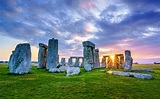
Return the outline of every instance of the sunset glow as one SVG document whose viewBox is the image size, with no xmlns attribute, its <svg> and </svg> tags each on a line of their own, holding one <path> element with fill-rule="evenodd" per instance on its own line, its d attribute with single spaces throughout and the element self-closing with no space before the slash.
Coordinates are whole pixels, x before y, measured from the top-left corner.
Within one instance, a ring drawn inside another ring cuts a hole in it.
<svg viewBox="0 0 160 99">
<path fill-rule="evenodd" d="M 114 56 L 110 56 L 113 62 L 114 62 Z"/>
<path fill-rule="evenodd" d="M 160 32 L 159 26 L 160 20 L 160 3 L 158 0 L 152 1 L 138 0 L 140 1 L 124 0 L 65 0 L 35 0 L 31 1 L 17 0 L 0 0 L 0 38 L 0 60 L 8 60 L 12 52 L 17 44 L 26 42 L 30 43 L 32 51 L 32 60 L 38 60 L 38 44 L 41 43 L 48 45 L 48 41 L 50 38 L 54 38 L 58 39 L 58 43 L 59 53 L 60 57 L 64 57 L 67 58 L 71 56 L 83 56 L 83 50 L 82 41 L 90 41 L 94 43 L 99 50 L 100 58 L 100 62 L 104 55 L 111 55 L 113 60 L 114 54 L 124 54 L 124 50 L 131 50 L 131 54 L 134 62 L 143 63 L 147 63 L 160 62 L 160 40 L 159 42 Z"/>
</svg>

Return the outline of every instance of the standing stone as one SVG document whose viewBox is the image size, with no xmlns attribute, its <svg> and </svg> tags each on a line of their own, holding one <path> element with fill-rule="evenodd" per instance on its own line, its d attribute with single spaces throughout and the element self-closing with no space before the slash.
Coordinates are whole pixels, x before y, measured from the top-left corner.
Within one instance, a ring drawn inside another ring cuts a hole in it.
<svg viewBox="0 0 160 99">
<path fill-rule="evenodd" d="M 82 57 L 81 56 L 82 60 L 81 66 L 84 67 L 84 58 Z"/>
<path fill-rule="evenodd" d="M 95 49 L 94 52 L 94 68 L 100 68 L 99 55 L 99 49 Z"/>
<path fill-rule="evenodd" d="M 59 54 L 57 54 L 57 58 L 56 63 L 59 64 Z M 58 53 L 58 52 L 57 51 L 57 53 Z"/>
<path fill-rule="evenodd" d="M 92 70 L 94 63 L 94 54 L 95 44 L 91 43 L 93 42 L 88 41 L 84 41 L 83 44 L 84 50 L 83 48 L 84 62 L 84 68 L 87 72 L 88 71 Z"/>
<path fill-rule="evenodd" d="M 71 56 L 68 60 L 68 65 L 72 65 L 72 59 Z"/>
<path fill-rule="evenodd" d="M 108 59 L 107 64 L 107 68 L 113 68 L 113 61 L 111 57 L 109 55 L 108 57 L 107 61 Z"/>
<path fill-rule="evenodd" d="M 21 74 L 29 73 L 31 66 L 31 53 L 30 44 L 28 43 L 24 43 L 22 44 L 18 44 L 15 49 L 15 51 L 13 51 L 10 57 L 8 65 L 9 67 L 10 73 Z"/>
<path fill-rule="evenodd" d="M 131 56 L 131 52 L 128 50 L 126 50 L 125 53 L 125 61 L 123 65 L 125 71 L 131 71 L 132 67 L 133 60 Z"/>
<path fill-rule="evenodd" d="M 58 63 L 58 40 L 53 38 L 51 40 L 50 38 L 48 44 L 48 48 L 47 61 L 46 68 L 49 69 L 56 68 L 56 67 Z"/>
<path fill-rule="evenodd" d="M 118 69 L 119 67 L 119 59 L 118 55 L 120 54 L 115 54 L 114 57 L 114 67 Z"/>
<path fill-rule="evenodd" d="M 39 43 L 39 47 L 38 58 L 38 67 L 36 68 L 46 68 L 46 62 L 47 52 L 48 46 L 42 43 Z"/>
<path fill-rule="evenodd" d="M 103 57 L 102 60 L 102 67 L 105 68 L 106 68 L 106 57 Z"/>
<path fill-rule="evenodd" d="M 66 64 L 65 58 L 61 58 L 61 65 L 63 66 L 67 65 Z"/>
<path fill-rule="evenodd" d="M 123 53 L 120 57 L 120 64 L 121 64 L 120 68 L 123 68 L 124 61 L 124 57 Z"/>
<path fill-rule="evenodd" d="M 59 58 L 58 49 L 58 40 L 56 39 L 54 40 L 55 44 L 55 48 L 56 60 L 56 64 L 60 63 L 59 62 Z"/>
<path fill-rule="evenodd" d="M 121 68 L 124 62 L 124 58 L 123 54 L 115 54 L 114 59 L 114 66 L 117 68 Z"/>
<path fill-rule="evenodd" d="M 75 67 L 79 67 L 79 57 L 76 57 L 75 56 L 76 60 L 73 66 Z"/>
</svg>

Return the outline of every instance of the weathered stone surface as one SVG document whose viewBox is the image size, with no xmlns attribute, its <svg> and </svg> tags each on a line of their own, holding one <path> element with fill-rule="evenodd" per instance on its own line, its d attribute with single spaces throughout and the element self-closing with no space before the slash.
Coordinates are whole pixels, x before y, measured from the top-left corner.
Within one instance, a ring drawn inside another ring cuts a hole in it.
<svg viewBox="0 0 160 99">
<path fill-rule="evenodd" d="M 95 44 L 89 41 L 84 41 L 83 43 L 83 47 L 90 47 L 95 48 Z"/>
<path fill-rule="evenodd" d="M 145 72 L 154 72 L 154 70 L 153 69 L 145 68 L 136 68 L 132 69 L 132 71 Z"/>
<path fill-rule="evenodd" d="M 51 68 L 53 69 L 49 69 L 49 72 L 55 73 L 59 73 L 60 72 L 59 68 Z"/>
<path fill-rule="evenodd" d="M 66 76 L 75 75 L 80 73 L 80 68 L 78 67 L 71 67 L 69 66 L 66 71 L 67 75 L 66 73 Z"/>
<path fill-rule="evenodd" d="M 65 58 L 61 58 L 61 65 L 63 66 L 67 65 L 66 64 Z"/>
<path fill-rule="evenodd" d="M 106 68 L 106 58 L 104 56 L 102 59 L 102 67 L 105 68 Z"/>
<path fill-rule="evenodd" d="M 111 61 L 113 61 L 110 56 L 111 55 L 105 55 L 104 57 L 103 55 L 102 62 L 102 67 L 107 68 L 113 68 L 113 62 Z M 107 61 L 106 63 L 106 59 L 107 57 Z"/>
<path fill-rule="evenodd" d="M 56 73 L 65 72 L 67 70 L 68 66 L 62 66 L 58 68 L 53 68 L 48 71 L 50 72 Z"/>
<path fill-rule="evenodd" d="M 72 65 L 73 61 L 72 63 L 72 59 L 71 56 L 68 60 L 68 65 Z"/>
<path fill-rule="evenodd" d="M 68 66 L 63 66 L 59 67 L 60 72 L 65 72 L 67 70 Z"/>
<path fill-rule="evenodd" d="M 131 56 L 131 52 L 128 50 L 126 50 L 125 53 L 125 61 L 123 65 L 125 71 L 131 71 L 132 67 L 133 60 Z"/>
<path fill-rule="evenodd" d="M 46 62 L 47 52 L 48 46 L 42 43 L 39 43 L 39 47 L 38 58 L 38 64 L 37 68 L 46 68 Z"/>
<path fill-rule="evenodd" d="M 152 79 L 152 76 L 149 74 L 135 73 L 131 72 L 127 72 L 115 71 L 108 71 L 109 74 L 111 74 L 123 76 L 133 77 L 143 79 Z"/>
<path fill-rule="evenodd" d="M 53 38 L 51 40 L 50 38 L 48 44 L 48 48 L 47 61 L 46 68 L 49 69 L 56 68 L 57 64 L 59 63 L 58 60 L 58 40 Z"/>
<path fill-rule="evenodd" d="M 83 51 L 84 61 L 84 68 L 87 72 L 88 71 L 92 70 L 94 63 L 94 54 L 95 44 L 93 44 L 93 43 L 89 41 L 85 41 L 84 43 L 83 41 L 83 47 L 84 47 Z"/>
<path fill-rule="evenodd" d="M 84 67 L 85 70 L 87 71 L 91 71 L 92 69 L 92 65 L 90 64 L 86 64 Z"/>
<path fill-rule="evenodd" d="M 57 64 L 56 68 L 59 68 L 63 65 L 60 63 L 58 64 Z"/>
<path fill-rule="evenodd" d="M 83 66 L 84 62 L 84 61 L 83 57 L 70 57 L 68 61 L 68 65 L 70 65 L 76 67 Z M 73 63 L 73 59 L 76 59 L 75 63 Z M 80 59 L 82 59 L 82 63 L 80 65 Z"/>
<path fill-rule="evenodd" d="M 82 61 L 81 66 L 84 67 L 84 59 L 85 58 L 81 57 Z"/>
<path fill-rule="evenodd" d="M 95 49 L 94 52 L 94 63 L 93 68 L 100 68 L 99 55 L 99 49 Z"/>
<path fill-rule="evenodd" d="M 76 60 L 73 66 L 75 67 L 79 67 L 79 59 L 80 58 L 76 57 Z"/>
<path fill-rule="evenodd" d="M 131 56 L 131 54 L 130 50 L 125 50 L 125 56 Z"/>
<path fill-rule="evenodd" d="M 115 54 L 114 57 L 114 67 L 118 68 L 122 68 L 124 63 L 124 58 L 123 54 Z"/>
<path fill-rule="evenodd" d="M 22 44 L 18 44 L 15 49 L 15 51 L 13 51 L 10 57 L 8 65 L 9 65 L 9 67 L 10 73 L 21 74 L 29 73 L 31 66 L 31 53 L 30 44 L 28 43 L 24 43 Z"/>
</svg>

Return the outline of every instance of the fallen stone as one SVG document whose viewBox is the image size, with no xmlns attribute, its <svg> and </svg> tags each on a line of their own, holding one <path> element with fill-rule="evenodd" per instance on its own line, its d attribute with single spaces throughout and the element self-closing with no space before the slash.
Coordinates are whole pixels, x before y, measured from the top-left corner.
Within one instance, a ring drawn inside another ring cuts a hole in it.
<svg viewBox="0 0 160 99">
<path fill-rule="evenodd" d="M 59 67 L 60 72 L 65 72 L 67 70 L 68 66 L 63 66 Z"/>
<path fill-rule="evenodd" d="M 131 72 L 127 72 L 115 71 L 109 71 L 106 73 L 117 75 L 124 76 L 133 77 L 141 79 L 152 79 L 152 76 L 149 74 L 135 73 Z"/>
<path fill-rule="evenodd" d="M 153 69 L 143 68 L 136 68 L 132 69 L 132 71 L 145 72 L 154 72 L 154 70 Z"/>
<path fill-rule="evenodd" d="M 55 73 L 58 72 L 59 73 L 60 72 L 59 68 L 51 68 L 53 69 L 49 69 L 49 72 Z"/>
<path fill-rule="evenodd" d="M 68 67 L 66 71 L 67 75 L 66 73 L 66 76 L 75 75 L 80 73 L 80 68 L 78 67 Z"/>
<path fill-rule="evenodd" d="M 105 70 L 100 70 L 100 72 L 105 72 Z"/>
<path fill-rule="evenodd" d="M 13 51 L 10 57 L 8 65 L 9 67 L 10 73 L 21 74 L 29 73 L 31 66 L 31 53 L 30 44 L 28 43 L 24 43 L 22 44 L 18 44 L 15 49 L 15 51 Z"/>
</svg>

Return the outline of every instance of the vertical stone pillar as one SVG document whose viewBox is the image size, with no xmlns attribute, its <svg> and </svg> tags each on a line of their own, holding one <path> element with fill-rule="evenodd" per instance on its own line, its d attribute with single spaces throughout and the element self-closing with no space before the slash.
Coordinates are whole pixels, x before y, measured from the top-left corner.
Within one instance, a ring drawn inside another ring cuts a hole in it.
<svg viewBox="0 0 160 99">
<path fill-rule="evenodd" d="M 56 68 L 57 67 L 58 59 L 58 40 L 53 38 L 51 40 L 50 38 L 48 44 L 48 48 L 47 61 L 46 68 L 49 69 Z"/>
<path fill-rule="evenodd" d="M 39 43 L 39 47 L 38 58 L 38 64 L 37 68 L 46 68 L 46 62 L 47 52 L 48 46 L 42 43 Z"/>
<path fill-rule="evenodd" d="M 102 67 L 105 68 L 106 68 L 106 57 L 103 56 L 102 61 Z"/>
<path fill-rule="evenodd" d="M 113 61 L 110 56 L 107 56 L 108 60 L 107 58 L 107 68 L 112 68 L 113 66 L 113 62 L 111 61 Z"/>
<path fill-rule="evenodd" d="M 65 58 L 61 58 L 61 62 L 62 66 L 65 66 L 66 63 Z"/>
<path fill-rule="evenodd" d="M 122 65 L 124 64 L 124 56 L 125 55 L 121 54 L 120 59 L 120 64 L 121 64 L 120 68 L 124 68 L 123 67 Z"/>
<path fill-rule="evenodd" d="M 79 57 L 82 59 L 81 66 L 82 67 L 84 67 L 84 58 L 83 57 Z"/>
<path fill-rule="evenodd" d="M 119 68 L 119 61 L 118 54 L 115 54 L 114 57 L 114 67 Z"/>
<path fill-rule="evenodd" d="M 76 60 L 73 66 L 75 67 L 79 67 L 79 57 L 76 57 L 75 56 Z"/>
<path fill-rule="evenodd" d="M 9 67 L 10 73 L 21 74 L 29 73 L 31 66 L 31 51 L 30 44 L 28 43 L 22 43 L 24 44 L 19 44 L 16 46 L 15 51 L 13 51 L 10 57 L 8 65 Z"/>
<path fill-rule="evenodd" d="M 56 39 L 54 39 L 54 44 L 56 57 L 56 64 L 59 64 L 59 60 L 58 49 L 58 40 Z"/>
<path fill-rule="evenodd" d="M 132 67 L 133 60 L 131 56 L 131 52 L 129 50 L 125 50 L 125 61 L 123 65 L 125 71 L 131 71 Z"/>
<path fill-rule="evenodd" d="M 59 63 L 59 53 L 57 56 L 57 60 L 56 61 L 58 65 Z"/>
<path fill-rule="evenodd" d="M 88 41 L 84 41 L 83 44 L 84 50 L 83 48 L 84 62 L 84 68 L 87 72 L 88 71 L 92 70 L 94 63 L 94 54 L 95 44 L 91 43 L 93 42 Z"/>
<path fill-rule="evenodd" d="M 95 49 L 94 52 L 94 68 L 100 68 L 99 55 L 99 49 Z"/>
<path fill-rule="evenodd" d="M 68 60 L 68 65 L 71 66 L 72 64 L 72 60 L 71 56 Z"/>
</svg>

